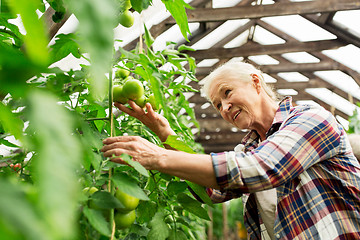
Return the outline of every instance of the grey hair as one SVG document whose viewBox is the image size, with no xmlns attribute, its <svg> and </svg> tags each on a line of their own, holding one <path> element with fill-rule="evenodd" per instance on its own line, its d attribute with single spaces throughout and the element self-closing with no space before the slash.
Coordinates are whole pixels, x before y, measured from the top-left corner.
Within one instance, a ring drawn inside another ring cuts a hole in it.
<svg viewBox="0 0 360 240">
<path fill-rule="evenodd" d="M 201 89 L 202 94 L 210 101 L 209 91 L 210 86 L 213 81 L 216 80 L 230 79 L 234 79 L 245 82 L 250 82 L 252 78 L 251 79 L 251 74 L 255 74 L 260 78 L 261 85 L 269 97 L 271 97 L 274 101 L 278 101 L 277 95 L 273 88 L 267 85 L 264 80 L 262 72 L 251 64 L 243 62 L 238 61 L 234 62 L 229 61 L 216 69 L 212 72 L 206 77 L 202 81 L 205 83 Z"/>
</svg>

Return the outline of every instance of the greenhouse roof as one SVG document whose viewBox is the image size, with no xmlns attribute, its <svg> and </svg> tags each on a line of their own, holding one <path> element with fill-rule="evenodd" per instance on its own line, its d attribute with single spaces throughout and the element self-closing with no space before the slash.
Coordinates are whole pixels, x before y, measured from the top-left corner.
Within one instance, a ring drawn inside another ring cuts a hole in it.
<svg viewBox="0 0 360 240">
<path fill-rule="evenodd" d="M 227 61 L 242 60 L 252 63 L 264 72 L 266 81 L 274 87 L 280 95 L 291 95 L 295 104 L 318 104 L 331 111 L 346 128 L 348 117 L 352 115 L 356 107 L 355 103 L 360 101 L 360 30 L 360 2 L 356 0 L 297 1 L 279 0 L 229 0 L 225 1 L 217 0 L 195 0 L 187 2 L 194 8 L 187 11 L 190 30 L 189 41 L 185 40 L 175 22 L 160 0 L 154 0 L 151 7 L 137 15 L 134 26 L 130 28 L 126 28 L 119 25 L 115 30 L 115 37 L 122 40 L 117 46 L 130 50 L 135 47 L 143 30 L 144 23 L 156 39 L 153 45 L 154 50 L 161 50 L 166 48 L 166 42 L 171 41 L 179 44 L 185 44 L 197 50 L 193 52 L 186 52 L 197 60 L 197 68 L 196 74 L 200 83 L 191 83 L 194 88 L 200 89 L 202 78 L 215 68 Z M 200 93 L 194 93 L 189 99 L 193 106 L 201 128 L 197 139 L 204 147 L 206 152 L 232 150 L 245 133 L 238 130 L 225 122 L 215 110 Z M 55 28 L 54 33 L 74 31 L 76 27 L 76 20 L 72 15 L 60 30 Z"/>
</svg>

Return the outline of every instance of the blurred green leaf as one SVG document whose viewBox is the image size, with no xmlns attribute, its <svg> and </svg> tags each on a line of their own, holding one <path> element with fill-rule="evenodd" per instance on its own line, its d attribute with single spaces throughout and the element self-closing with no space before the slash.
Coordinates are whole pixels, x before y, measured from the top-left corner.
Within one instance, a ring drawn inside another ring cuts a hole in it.
<svg viewBox="0 0 360 240">
<path fill-rule="evenodd" d="M 84 52 L 89 53 L 91 65 L 90 70 L 91 75 L 89 80 L 90 84 L 90 92 L 92 97 L 97 100 L 101 100 L 105 98 L 107 91 L 107 87 L 108 85 L 104 78 L 106 73 L 108 73 L 111 68 L 111 64 L 113 55 L 114 35 L 113 27 L 117 21 L 116 18 L 116 4 L 111 0 L 104 0 L 100 1 L 96 0 L 80 0 L 76 1 L 68 0 L 64 0 L 69 9 L 76 17 L 79 21 L 79 31 L 80 37 L 79 42 L 82 47 Z"/>
<path fill-rule="evenodd" d="M 147 237 L 148 240 L 165 240 L 169 235 L 169 229 L 167 225 L 164 221 L 165 215 L 164 211 L 158 211 L 152 219 L 149 224 L 149 227 L 150 225 L 151 229 Z"/>
<path fill-rule="evenodd" d="M 110 237 L 111 233 L 109 224 L 104 217 L 101 212 L 96 210 L 90 209 L 88 207 L 84 207 L 83 212 L 84 214 L 87 218 L 92 226 L 98 231 L 102 234 L 106 236 Z"/>
<path fill-rule="evenodd" d="M 128 175 L 124 173 L 116 173 L 112 176 L 112 180 L 117 187 L 122 191 L 128 194 L 129 195 L 136 197 L 142 200 L 149 200 L 148 196 L 145 194 L 143 190 L 139 187 L 134 179 Z"/>
<path fill-rule="evenodd" d="M 69 34 L 60 34 L 56 35 L 56 39 L 54 44 L 52 45 L 51 46 L 52 51 L 51 53 L 53 61 L 54 62 L 56 62 L 64 58 L 70 54 L 72 54 L 74 57 L 79 58 L 81 57 L 79 46 L 77 42 L 77 38 L 75 34 L 71 33 Z"/>
<path fill-rule="evenodd" d="M 1 92 L 6 94 L 7 93 L 11 93 L 12 96 L 16 98 L 23 97 L 26 93 L 29 87 L 26 83 L 27 80 L 45 69 L 36 65 L 31 61 L 18 49 L 2 44 L 0 44 L 0 78 Z"/>
<path fill-rule="evenodd" d="M 2 144 L 9 147 L 19 148 L 20 147 L 12 143 L 5 139 L 1 138 L 0 139 L 0 144 Z"/>
<path fill-rule="evenodd" d="M 201 203 L 184 193 L 181 193 L 177 195 L 177 199 L 178 201 L 184 209 L 203 219 L 207 220 L 211 220 L 210 219 L 207 212 L 203 207 L 202 209 Z"/>
<path fill-rule="evenodd" d="M 1 178 L 0 181 L 0 222 L 5 222 L 13 227 L 12 228 L 22 235 L 22 239 L 37 240 L 46 240 L 50 239 L 50 235 L 46 228 L 43 220 L 39 216 L 37 211 L 36 213 L 36 208 L 27 201 L 25 192 L 20 184 L 14 184 L 14 182 L 9 181 L 5 179 Z M 0 239 L 4 236 L 0 235 Z"/>
<path fill-rule="evenodd" d="M 16 139 L 21 140 L 22 140 L 23 136 L 23 130 L 24 124 L 22 120 L 15 116 L 16 115 L 1 102 L 0 103 L 0 111 L 1 113 L 0 118 L 0 122 L 5 132 L 13 134 Z"/>
<path fill-rule="evenodd" d="M 72 132 L 74 125 L 74 120 L 64 107 L 58 104 L 56 98 L 48 93 L 37 90 L 31 92 L 28 97 L 29 105 L 27 110 L 27 114 L 30 122 L 28 129 L 28 135 L 33 138 L 27 141 L 34 143 L 30 147 L 37 153 L 34 157 L 32 161 L 34 181 L 39 190 L 39 199 L 38 203 L 43 215 L 49 229 L 54 235 L 54 239 L 72 239 L 76 233 L 77 201 L 80 194 L 79 183 L 77 179 L 76 172 L 80 165 L 82 149 L 78 140 Z"/>
<path fill-rule="evenodd" d="M 37 0 L 11 0 L 10 6 L 14 12 L 20 13 L 21 18 L 23 24 L 26 31 L 26 35 L 24 36 L 24 40 L 26 48 L 26 51 L 29 57 L 33 62 L 38 64 L 42 66 L 47 66 L 49 62 L 49 54 L 47 46 L 49 42 L 44 22 L 38 16 L 36 12 L 40 5 L 40 2 Z"/>
</svg>

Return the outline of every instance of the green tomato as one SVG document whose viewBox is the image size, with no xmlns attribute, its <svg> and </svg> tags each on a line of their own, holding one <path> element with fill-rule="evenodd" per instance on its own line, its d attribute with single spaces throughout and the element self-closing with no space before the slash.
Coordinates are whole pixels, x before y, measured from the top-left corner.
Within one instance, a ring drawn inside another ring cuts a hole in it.
<svg viewBox="0 0 360 240">
<path fill-rule="evenodd" d="M 147 101 L 146 97 L 145 96 L 144 94 L 143 96 L 142 96 L 139 98 L 135 100 L 135 102 L 139 107 L 144 108 Z"/>
<path fill-rule="evenodd" d="M 121 9 L 123 10 L 127 10 L 131 8 L 132 6 L 131 1 L 129 0 L 119 0 L 120 6 Z"/>
<path fill-rule="evenodd" d="M 134 222 L 136 218 L 136 215 L 135 210 L 133 210 L 127 213 L 124 213 L 116 212 L 114 216 L 114 219 L 116 226 L 117 229 L 124 229 L 130 227 Z"/>
<path fill-rule="evenodd" d="M 123 89 L 123 87 L 119 85 L 115 85 L 114 87 L 113 85 L 113 100 L 114 102 L 118 102 L 122 104 L 123 104 L 127 103 L 128 99 L 125 97 L 124 97 L 122 89 Z"/>
<path fill-rule="evenodd" d="M 139 199 L 130 195 L 127 194 L 118 189 L 115 193 L 115 197 L 124 205 L 124 208 L 118 209 L 119 212 L 128 212 L 133 210 L 137 207 L 139 203 Z"/>
<path fill-rule="evenodd" d="M 93 194 L 98 191 L 98 188 L 94 187 L 86 187 L 83 189 L 83 193 L 88 196 L 92 195 Z"/>
<path fill-rule="evenodd" d="M 152 94 L 148 97 L 147 102 L 149 102 L 154 110 L 158 110 L 158 108 L 156 104 L 156 100 L 154 94 Z"/>
<path fill-rule="evenodd" d="M 130 72 L 128 70 L 124 69 L 118 69 L 115 73 L 115 78 L 125 79 L 125 78 L 129 76 Z"/>
<path fill-rule="evenodd" d="M 138 99 L 142 97 L 144 93 L 144 88 L 141 82 L 141 81 L 138 80 L 131 77 L 128 77 L 126 81 L 123 86 L 122 92 L 123 96 L 129 99 L 134 100 Z"/>
<path fill-rule="evenodd" d="M 132 25 L 133 27 L 134 21 L 134 16 L 132 12 L 128 10 L 123 11 L 125 12 L 120 13 L 119 18 L 118 20 L 121 25 L 125 27 L 130 28 Z"/>
</svg>

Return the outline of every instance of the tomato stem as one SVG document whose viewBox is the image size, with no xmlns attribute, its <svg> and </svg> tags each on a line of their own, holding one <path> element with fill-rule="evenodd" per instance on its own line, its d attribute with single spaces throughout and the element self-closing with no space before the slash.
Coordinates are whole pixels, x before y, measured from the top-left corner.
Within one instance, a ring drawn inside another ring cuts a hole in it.
<svg viewBox="0 0 360 240">
<path fill-rule="evenodd" d="M 113 92 L 112 90 L 113 86 L 112 71 L 113 70 L 109 71 L 109 115 L 108 119 L 110 122 L 110 135 L 112 138 L 115 134 L 114 133 L 113 114 L 112 108 L 113 98 Z M 111 234 L 111 238 L 109 239 L 113 240 L 114 239 L 115 231 L 114 210 L 114 209 L 111 209 L 110 212 L 110 218 Z M 111 180 L 113 173 L 113 168 L 109 168 L 108 188 L 108 190 L 113 196 L 114 194 L 114 187 Z"/>
</svg>

